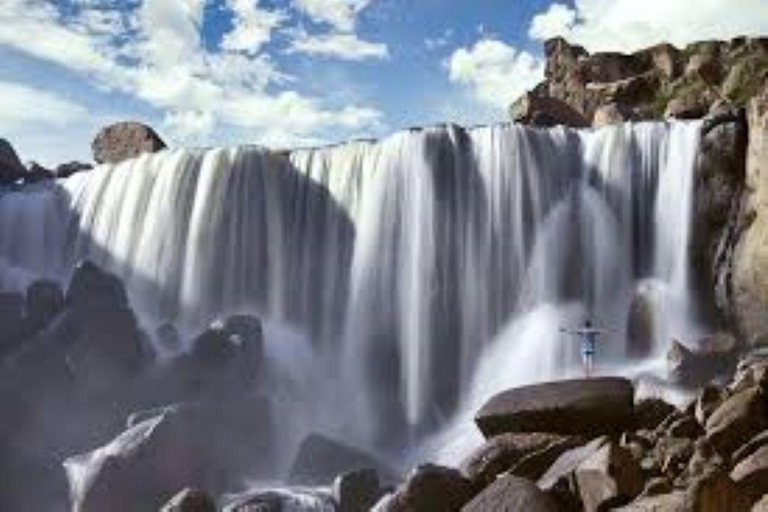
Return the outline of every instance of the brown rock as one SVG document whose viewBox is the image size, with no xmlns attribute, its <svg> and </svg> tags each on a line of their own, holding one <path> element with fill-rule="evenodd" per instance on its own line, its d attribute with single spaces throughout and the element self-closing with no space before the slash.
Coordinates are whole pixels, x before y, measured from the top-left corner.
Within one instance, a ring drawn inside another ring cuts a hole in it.
<svg viewBox="0 0 768 512">
<path fill-rule="evenodd" d="M 709 418 L 705 428 L 707 437 L 718 452 L 724 455 L 729 455 L 739 447 L 762 430 L 768 427 L 768 407 L 766 403 L 766 394 L 761 388 L 752 388 L 731 397 L 716 409 Z"/>
<path fill-rule="evenodd" d="M 744 459 L 735 466 L 731 473 L 731 478 L 737 483 L 739 488 L 749 499 L 751 503 L 757 502 L 764 493 L 768 492 L 768 446 L 763 446 Z"/>
<path fill-rule="evenodd" d="M 97 163 L 107 163 L 114 164 L 137 157 L 145 153 L 154 153 L 166 148 L 165 144 L 159 136 L 151 127 L 135 122 L 121 122 L 102 129 L 97 135 L 92 144 L 92 148 L 94 159 Z"/>
<path fill-rule="evenodd" d="M 595 112 L 592 123 L 592 128 L 600 128 L 612 125 L 619 124 L 632 120 L 634 116 L 626 107 L 616 103 L 611 103 L 600 106 Z"/>
<path fill-rule="evenodd" d="M 588 512 L 596 512 L 603 509 L 605 505 L 619 501 L 628 502 L 642 491 L 644 482 L 642 469 L 627 450 L 613 443 L 607 443 L 580 464 L 575 471 L 575 476 L 584 510 Z"/>
<path fill-rule="evenodd" d="M 755 436 L 737 450 L 736 450 L 731 458 L 731 464 L 736 465 L 746 458 L 752 455 L 759 449 L 765 446 L 768 446 L 768 429 Z"/>
<path fill-rule="evenodd" d="M 749 504 L 747 498 L 735 483 L 725 473 L 718 471 L 703 476 L 694 480 L 687 492 L 688 500 L 691 510 L 699 512 L 741 512 L 749 509 Z"/>
<path fill-rule="evenodd" d="M 759 502 L 755 503 L 756 504 L 752 507 L 751 512 L 768 512 L 768 493 L 766 493 Z"/>
<path fill-rule="evenodd" d="M 716 409 L 727 399 L 728 395 L 725 390 L 716 386 L 707 386 L 700 391 L 695 404 L 695 416 L 700 425 L 705 425 L 707 420 Z"/>
<path fill-rule="evenodd" d="M 486 437 L 490 437 L 509 432 L 545 432 L 588 437 L 608 433 L 620 433 L 632 424 L 634 391 L 631 381 L 619 378 L 596 378 L 554 382 L 512 389 L 501 393 L 491 398 L 476 415 L 475 422 Z"/>
<path fill-rule="evenodd" d="M 693 512 L 687 505 L 686 495 L 684 491 L 676 491 L 671 493 L 647 497 L 643 497 L 625 506 L 613 509 L 614 512 Z"/>
<path fill-rule="evenodd" d="M 583 116 L 566 103 L 558 99 L 546 96 L 542 96 L 532 93 L 526 93 L 513 103 L 510 109 L 510 116 L 513 122 L 543 127 L 551 127 L 562 125 L 579 128 L 585 127 L 589 124 Z"/>
<path fill-rule="evenodd" d="M 508 433 L 492 438 L 467 458 L 461 465 L 462 472 L 475 484 L 481 487 L 488 485 L 499 475 L 504 472 L 509 471 L 519 476 L 526 476 L 532 478 L 538 478 L 537 471 L 541 471 L 542 466 L 550 464 L 563 452 L 580 444 L 578 439 L 559 435 L 538 433 L 524 434 Z M 534 475 L 522 475 L 517 473 L 533 466 L 533 456 L 537 456 L 541 463 L 535 464 Z"/>
<path fill-rule="evenodd" d="M 462 512 L 486 512 L 493 511 L 516 512 L 557 512 L 558 508 L 555 502 L 528 480 L 509 475 L 498 479 L 462 508 Z"/>
<path fill-rule="evenodd" d="M 385 510 L 389 512 L 445 512 L 458 511 L 473 498 L 474 492 L 471 484 L 458 470 L 432 465 L 424 465 L 415 469 L 408 478 L 389 501 Z"/>
<path fill-rule="evenodd" d="M 634 415 L 635 419 L 634 423 L 637 430 L 655 430 L 663 422 L 673 414 L 679 412 L 676 407 L 659 398 L 646 398 L 640 400 L 635 406 Z"/>
<path fill-rule="evenodd" d="M 610 441 L 607 437 L 600 437 L 583 446 L 566 451 L 557 459 L 537 482 L 539 488 L 553 495 L 557 500 L 562 508 L 579 506 L 580 499 L 575 484 L 574 473 L 581 463 L 588 459 Z"/>
</svg>

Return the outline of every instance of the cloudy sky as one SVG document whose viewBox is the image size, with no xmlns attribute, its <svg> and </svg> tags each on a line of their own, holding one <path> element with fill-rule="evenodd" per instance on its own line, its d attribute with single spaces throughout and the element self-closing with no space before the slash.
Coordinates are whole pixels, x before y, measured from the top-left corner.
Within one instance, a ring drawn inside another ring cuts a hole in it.
<svg viewBox="0 0 768 512">
<path fill-rule="evenodd" d="M 768 33 L 768 0 L 438 0 L 0 0 L 0 136 L 12 140 L 25 160 L 33 159 L 50 164 L 74 158 L 88 159 L 90 141 L 98 127 L 120 119 L 138 119 L 153 125 L 172 146 L 257 143 L 275 147 L 322 144 L 354 137 L 380 136 L 410 126 L 449 121 L 470 125 L 505 119 L 505 106 L 543 77 L 541 40 L 559 34 L 595 50 L 632 50 L 665 40 L 680 45 L 695 40 Z"/>
</svg>

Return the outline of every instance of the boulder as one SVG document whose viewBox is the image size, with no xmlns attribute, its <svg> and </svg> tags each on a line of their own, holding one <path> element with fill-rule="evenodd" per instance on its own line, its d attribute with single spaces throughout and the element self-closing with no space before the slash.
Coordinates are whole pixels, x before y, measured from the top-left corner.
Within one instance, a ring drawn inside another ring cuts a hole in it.
<svg viewBox="0 0 768 512">
<path fill-rule="evenodd" d="M 620 433 L 631 425 L 633 417 L 633 399 L 634 391 L 631 381 L 620 378 L 595 378 L 553 382 L 511 389 L 494 396 L 480 409 L 475 418 L 476 425 L 487 438 L 510 432 L 543 432 L 590 437 L 607 433 Z"/>
<path fill-rule="evenodd" d="M 693 479 L 699 478 L 707 474 L 725 469 L 725 459 L 716 452 L 709 441 L 705 438 L 701 438 L 696 440 L 693 454 L 690 459 L 686 471 L 682 476 L 684 480 L 689 481 Z"/>
<path fill-rule="evenodd" d="M 77 265 L 70 279 L 66 292 L 65 301 L 68 306 L 88 308 L 126 308 L 128 304 L 127 294 L 121 281 L 114 275 L 107 272 L 89 260 L 84 260 Z"/>
<path fill-rule="evenodd" d="M 668 372 L 671 380 L 680 385 L 694 387 L 706 384 L 716 377 L 728 374 L 735 369 L 738 352 L 738 346 L 733 335 L 715 335 L 702 339 L 699 343 L 697 349 L 687 347 L 678 341 L 674 339 L 667 353 Z"/>
<path fill-rule="evenodd" d="M 732 465 L 737 465 L 743 460 L 750 456 L 763 447 L 768 445 L 768 430 L 765 430 L 754 437 L 734 452 L 731 458 Z"/>
<path fill-rule="evenodd" d="M 542 127 L 551 127 L 562 125 L 578 128 L 590 126 L 588 122 L 581 114 L 566 103 L 555 98 L 538 95 L 534 93 L 526 93 L 515 101 L 510 108 L 510 115 L 513 122 Z"/>
<path fill-rule="evenodd" d="M 320 490 L 300 489 L 274 489 L 249 492 L 238 496 L 222 508 L 223 512 L 279 512 L 302 511 L 336 512 L 336 506 L 332 496 Z"/>
<path fill-rule="evenodd" d="M 190 486 L 207 489 L 217 494 L 234 485 L 239 485 L 244 475 L 264 474 L 264 469 L 271 469 L 270 452 L 270 420 L 267 407 L 254 400 L 245 402 L 185 405 L 167 408 L 161 413 L 131 427 L 104 446 L 91 452 L 68 458 L 64 464 L 69 481 L 73 512 L 88 512 L 92 511 L 131 512 L 139 510 L 157 510 L 177 493 L 179 488 Z"/>
<path fill-rule="evenodd" d="M 714 411 L 707 421 L 705 427 L 707 437 L 718 452 L 724 455 L 728 456 L 740 446 L 760 432 L 768 427 L 768 402 L 765 391 L 760 388 L 752 388 L 735 395 L 728 399 Z"/>
<path fill-rule="evenodd" d="M 722 388 L 710 385 L 703 388 L 698 395 L 695 404 L 695 417 L 700 425 L 704 425 L 713 412 L 728 398 L 728 393 Z"/>
<path fill-rule="evenodd" d="M 747 497 L 727 474 L 721 471 L 716 471 L 695 479 L 687 491 L 687 500 L 691 510 L 703 512 L 741 512 L 749 509 L 749 503 Z"/>
<path fill-rule="evenodd" d="M 196 489 L 186 488 L 176 495 L 166 504 L 162 507 L 161 512 L 217 512 L 215 501 L 203 491 Z"/>
<path fill-rule="evenodd" d="M 24 314 L 26 327 L 28 331 L 35 332 L 49 324 L 54 317 L 64 308 L 64 295 L 60 285 L 53 281 L 48 281 L 42 280 L 33 282 L 26 290 Z"/>
<path fill-rule="evenodd" d="M 468 457 L 461 465 L 462 472 L 479 488 L 489 485 L 500 473 L 509 472 L 517 476 L 536 479 L 564 452 L 581 444 L 579 438 L 550 434 L 537 433 L 525 434 L 508 433 L 493 437 Z"/>
<path fill-rule="evenodd" d="M 663 474 L 673 478 L 677 477 L 687 466 L 691 457 L 694 453 L 695 443 L 690 439 L 665 436 L 660 439 L 654 448 L 654 456 Z"/>
<path fill-rule="evenodd" d="M 586 512 L 595 512 L 602 510 L 610 504 L 626 503 L 635 497 L 643 490 L 644 480 L 642 469 L 632 456 L 631 452 L 611 442 L 605 444 L 580 464 L 575 471 L 575 476 L 582 504 Z"/>
<path fill-rule="evenodd" d="M 580 506 L 580 499 L 575 484 L 574 472 L 582 463 L 590 458 L 609 442 L 608 437 L 600 437 L 583 446 L 566 451 L 557 459 L 537 482 L 539 488 L 549 493 L 557 499 L 559 506 L 565 509 L 569 509 Z"/>
<path fill-rule="evenodd" d="M 555 512 L 559 510 L 555 501 L 530 481 L 511 475 L 507 475 L 496 480 L 462 508 L 461 512 L 482 512 L 493 511 L 516 512 Z"/>
<path fill-rule="evenodd" d="M 398 480 L 395 472 L 388 468 L 374 456 L 356 448 L 341 443 L 319 434 L 311 434 L 302 442 L 289 474 L 288 481 L 291 485 L 313 486 L 330 485 L 338 474 L 365 469 L 375 469 L 385 482 L 390 483 Z"/>
<path fill-rule="evenodd" d="M 29 166 L 23 178 L 24 184 L 32 184 L 55 178 L 54 172 L 33 161 Z"/>
<path fill-rule="evenodd" d="M 350 472 L 340 475 L 334 480 L 333 489 L 333 496 L 338 506 L 339 512 L 368 512 L 381 498 L 385 493 L 381 487 L 378 474 L 375 469 L 363 469 Z"/>
<path fill-rule="evenodd" d="M 615 512 L 692 512 L 687 502 L 687 498 L 684 491 L 675 491 L 670 493 L 641 498 L 625 506 L 612 509 Z"/>
<path fill-rule="evenodd" d="M 685 438 L 694 439 L 703 434 L 703 429 L 697 420 L 690 416 L 685 416 L 677 420 L 670 425 L 668 432 L 670 436 L 678 438 Z"/>
<path fill-rule="evenodd" d="M 0 186 L 6 186 L 22 180 L 26 173 L 26 169 L 21 162 L 16 152 L 11 144 L 5 139 L 0 138 Z"/>
<path fill-rule="evenodd" d="M 730 476 L 735 481 L 739 488 L 748 498 L 751 504 L 755 502 L 768 492 L 768 445 L 764 445 L 739 462 L 733 469 Z"/>
<path fill-rule="evenodd" d="M 638 401 L 634 408 L 634 427 L 639 430 L 643 429 L 650 430 L 654 430 L 666 419 L 678 411 L 676 407 L 659 398 L 651 397 L 653 398 L 645 398 Z"/>
<path fill-rule="evenodd" d="M 400 486 L 382 510 L 388 512 L 447 512 L 458 511 L 474 497 L 474 491 L 471 483 L 458 470 L 427 464 L 418 467 L 412 471 L 404 484 Z"/>
<path fill-rule="evenodd" d="M 92 144 L 92 148 L 94 160 L 100 164 L 106 163 L 114 164 L 137 157 L 145 153 L 154 153 L 165 149 L 166 145 L 155 131 L 149 126 L 135 122 L 122 122 L 114 124 L 102 129 L 95 138 Z"/>
</svg>

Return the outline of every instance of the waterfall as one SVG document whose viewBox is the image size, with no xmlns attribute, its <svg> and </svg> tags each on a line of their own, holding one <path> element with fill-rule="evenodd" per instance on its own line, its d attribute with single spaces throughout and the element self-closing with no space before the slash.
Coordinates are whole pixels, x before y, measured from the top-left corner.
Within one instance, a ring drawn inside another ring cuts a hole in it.
<svg viewBox="0 0 768 512">
<path fill-rule="evenodd" d="M 0 287 L 21 289 L 38 276 L 65 280 L 76 261 L 88 257 L 124 278 L 134 306 L 152 323 L 170 318 L 191 332 L 226 312 L 250 312 L 307 333 L 327 370 L 307 388 L 349 411 L 332 411 L 330 421 L 356 423 L 360 437 L 377 438 L 388 432 L 434 427 L 448 419 L 473 388 L 488 394 L 503 384 L 536 380 L 567 371 L 577 362 L 577 345 L 558 336 L 557 327 L 591 318 L 598 324 L 623 329 L 629 304 L 641 283 L 655 282 L 675 304 L 670 332 L 684 328 L 678 320 L 690 316 L 687 271 L 694 160 L 698 149 L 699 123 L 633 123 L 599 130 L 535 129 L 510 124 L 467 129 L 449 125 L 399 133 L 378 142 L 360 141 L 334 147 L 275 152 L 255 147 L 168 151 L 47 183 L 0 192 Z M 624 359 L 624 333 L 609 334 L 604 357 L 615 362 Z"/>
</svg>

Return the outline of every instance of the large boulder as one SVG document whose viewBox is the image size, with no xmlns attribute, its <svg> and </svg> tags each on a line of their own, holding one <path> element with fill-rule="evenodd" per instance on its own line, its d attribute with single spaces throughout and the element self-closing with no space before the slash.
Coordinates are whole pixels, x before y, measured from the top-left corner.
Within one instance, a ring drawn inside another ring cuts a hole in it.
<svg viewBox="0 0 768 512">
<path fill-rule="evenodd" d="M 673 382 L 684 386 L 695 387 L 707 384 L 716 377 L 730 374 L 736 367 L 738 359 L 739 348 L 736 337 L 722 333 L 710 336 L 700 340 L 696 347 L 689 348 L 677 340 L 673 340 L 667 353 L 667 361 L 669 377 Z"/>
<path fill-rule="evenodd" d="M 538 478 L 562 453 L 581 444 L 579 438 L 552 434 L 534 433 L 528 434 L 508 433 L 491 438 L 485 444 L 470 455 L 461 465 L 462 472 L 478 487 L 485 487 L 493 481 L 502 473 L 507 472 L 519 476 L 534 479 Z"/>
<path fill-rule="evenodd" d="M 238 485 L 246 475 L 265 474 L 264 470 L 270 470 L 270 428 L 269 407 L 260 399 L 246 401 L 199 405 L 188 405 L 171 407 L 134 425 L 107 444 L 91 452 L 68 458 L 64 464 L 70 483 L 70 490 L 73 512 L 157 510 L 181 489 L 189 486 L 208 489 L 217 495 L 231 486 Z"/>
<path fill-rule="evenodd" d="M 349 446 L 319 434 L 310 434 L 302 443 L 292 465 L 288 479 L 291 485 L 317 486 L 322 485 L 330 485 L 339 474 L 357 470 L 370 469 L 375 469 L 385 482 L 391 483 L 397 480 L 397 474 L 374 456 L 354 447 Z"/>
<path fill-rule="evenodd" d="M 26 169 L 21 162 L 16 152 L 11 144 L 5 139 L 0 138 L 0 186 L 10 185 L 22 179 L 26 173 Z"/>
<path fill-rule="evenodd" d="M 567 510 L 581 506 L 581 501 L 575 480 L 574 473 L 581 464 L 589 459 L 610 442 L 608 438 L 604 436 L 595 439 L 583 446 L 566 451 L 560 456 L 538 480 L 537 484 L 539 488 L 549 493 L 556 498 L 560 507 Z"/>
<path fill-rule="evenodd" d="M 768 396 L 765 390 L 758 387 L 748 389 L 729 398 L 713 412 L 706 422 L 705 428 L 707 437 L 721 454 L 729 456 L 738 448 L 764 429 L 768 428 Z"/>
<path fill-rule="evenodd" d="M 387 500 L 386 505 L 377 508 L 381 508 L 383 512 L 459 512 L 465 504 L 473 498 L 474 492 L 472 485 L 460 472 L 454 469 L 427 464 L 418 467 L 412 471 L 405 483 Z"/>
<path fill-rule="evenodd" d="M 507 475 L 496 480 L 462 508 L 461 512 L 480 512 L 493 511 L 516 512 L 555 512 L 559 510 L 555 501 L 530 481 L 511 475 Z"/>
<path fill-rule="evenodd" d="M 620 433 L 632 424 L 634 388 L 629 380 L 621 378 L 595 378 L 553 382 L 511 389 L 494 396 L 480 409 L 475 418 L 476 425 L 487 438 L 510 432 L 544 432 L 589 437 L 609 433 Z"/>
<path fill-rule="evenodd" d="M 107 163 L 114 164 L 137 157 L 145 153 L 154 153 L 166 148 L 166 145 L 156 132 L 149 126 L 135 122 L 120 122 L 102 129 L 95 138 L 92 144 L 93 157 L 98 164 Z"/>
<path fill-rule="evenodd" d="M 381 486 L 377 471 L 373 469 L 361 469 L 363 470 L 352 471 L 338 476 L 335 480 L 333 486 L 333 496 L 338 506 L 339 512 L 368 512 L 382 497 L 385 493 Z"/>
</svg>

